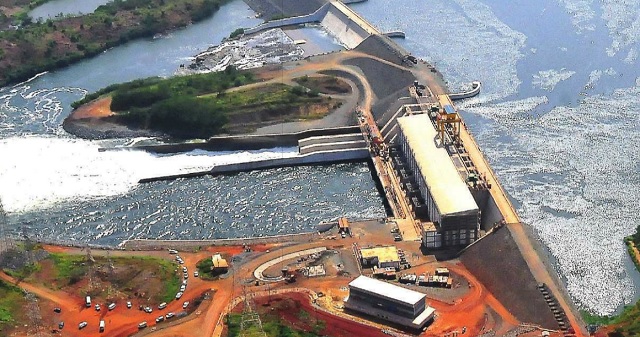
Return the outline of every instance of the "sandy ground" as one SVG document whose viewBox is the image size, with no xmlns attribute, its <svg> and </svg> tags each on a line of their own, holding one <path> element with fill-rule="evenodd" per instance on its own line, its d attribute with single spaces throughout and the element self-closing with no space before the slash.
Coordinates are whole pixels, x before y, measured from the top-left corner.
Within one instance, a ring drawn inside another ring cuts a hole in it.
<svg viewBox="0 0 640 337">
<path fill-rule="evenodd" d="M 68 119 L 75 120 L 91 118 L 99 118 L 106 117 L 110 116 L 114 114 L 110 108 L 112 99 L 110 96 L 108 97 L 101 98 L 89 103 L 82 106 L 72 112 Z"/>
</svg>

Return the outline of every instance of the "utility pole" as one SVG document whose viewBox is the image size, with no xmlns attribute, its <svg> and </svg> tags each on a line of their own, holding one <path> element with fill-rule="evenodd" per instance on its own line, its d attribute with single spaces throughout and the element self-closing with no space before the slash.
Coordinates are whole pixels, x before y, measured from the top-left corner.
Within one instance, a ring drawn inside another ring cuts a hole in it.
<svg viewBox="0 0 640 337">
<path fill-rule="evenodd" d="M 25 298 L 28 302 L 27 315 L 31 323 L 29 328 L 32 332 L 32 336 L 40 337 L 42 336 L 46 336 L 46 332 L 42 324 L 42 318 L 39 306 L 38 305 L 36 296 L 32 293 L 25 291 Z"/>
<path fill-rule="evenodd" d="M 243 286 L 244 305 L 244 309 L 242 314 L 240 326 L 240 337 L 252 337 L 256 336 L 263 337 L 267 337 L 262 325 L 260 317 L 256 310 L 252 308 L 252 304 L 248 297 L 246 291 L 246 287 Z M 258 330 L 252 330 L 251 327 L 256 327 Z"/>
</svg>

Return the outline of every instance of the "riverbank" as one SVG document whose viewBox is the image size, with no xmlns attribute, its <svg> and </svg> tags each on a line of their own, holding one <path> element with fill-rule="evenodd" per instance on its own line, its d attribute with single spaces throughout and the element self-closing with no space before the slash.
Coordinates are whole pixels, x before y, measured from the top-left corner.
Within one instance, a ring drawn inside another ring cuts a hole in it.
<svg viewBox="0 0 640 337">
<path fill-rule="evenodd" d="M 22 26 L 12 30 L 0 31 L 0 86 L 26 80 L 41 72 L 62 68 L 83 59 L 97 55 L 105 50 L 137 38 L 150 37 L 171 31 L 205 19 L 212 15 L 227 0 L 180 0 L 169 2 L 161 0 L 141 0 L 124 2 L 111 2 L 98 8 L 94 13 L 76 17 L 72 17 L 33 23 L 26 19 L 22 21 Z"/>
</svg>

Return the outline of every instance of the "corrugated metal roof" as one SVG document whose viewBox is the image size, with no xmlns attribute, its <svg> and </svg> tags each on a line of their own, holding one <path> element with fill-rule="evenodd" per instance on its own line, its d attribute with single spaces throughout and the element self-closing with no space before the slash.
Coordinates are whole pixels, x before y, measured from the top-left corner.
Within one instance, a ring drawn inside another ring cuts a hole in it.
<svg viewBox="0 0 640 337">
<path fill-rule="evenodd" d="M 446 149 L 440 145 L 439 136 L 427 114 L 420 114 L 398 118 L 398 122 L 402 133 L 404 134 L 413 153 L 421 174 L 426 182 L 428 188 L 441 215 L 448 215 L 460 213 L 477 212 L 478 207 L 466 184 L 461 178 Z"/>
<path fill-rule="evenodd" d="M 408 304 L 412 306 L 421 301 L 424 301 L 426 295 L 412 290 L 401 287 L 385 282 L 364 276 L 360 276 L 349 283 L 350 288 L 355 288 L 379 295 L 381 297 L 392 299 Z"/>
</svg>

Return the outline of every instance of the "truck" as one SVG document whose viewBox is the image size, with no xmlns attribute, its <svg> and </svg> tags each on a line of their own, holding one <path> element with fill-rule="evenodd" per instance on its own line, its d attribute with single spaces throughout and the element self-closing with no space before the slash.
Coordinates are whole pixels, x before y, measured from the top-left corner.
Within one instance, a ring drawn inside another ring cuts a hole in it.
<svg viewBox="0 0 640 337">
<path fill-rule="evenodd" d="M 104 320 L 100 320 L 99 327 L 99 331 L 100 333 L 104 332 L 105 328 L 105 322 Z"/>
<path fill-rule="evenodd" d="M 91 307 L 91 298 L 90 296 L 86 296 L 85 303 L 86 307 Z"/>
</svg>

